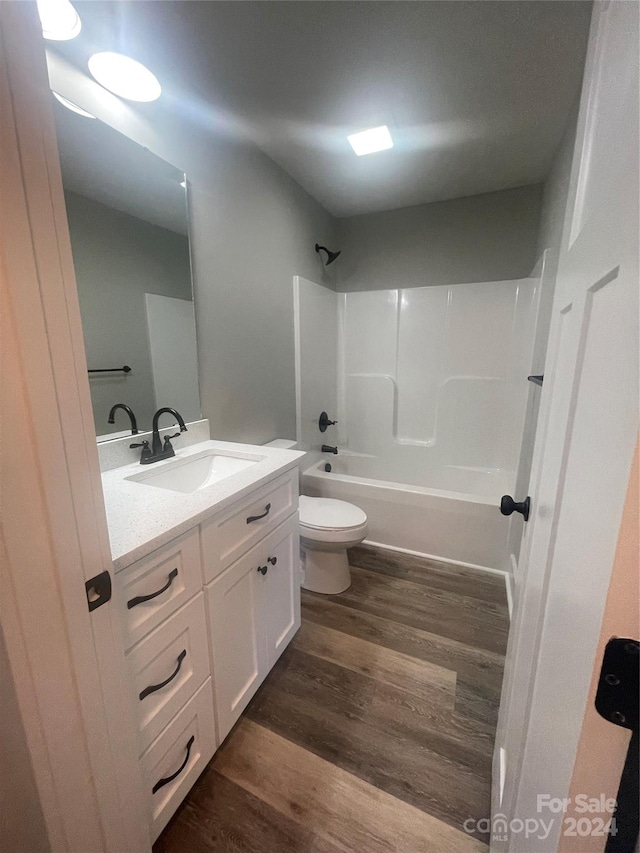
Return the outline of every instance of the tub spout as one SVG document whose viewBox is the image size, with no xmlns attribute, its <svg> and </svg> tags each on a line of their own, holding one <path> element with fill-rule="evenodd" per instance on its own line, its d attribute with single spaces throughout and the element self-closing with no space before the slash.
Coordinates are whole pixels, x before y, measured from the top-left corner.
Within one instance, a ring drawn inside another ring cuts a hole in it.
<svg viewBox="0 0 640 853">
<path fill-rule="evenodd" d="M 338 449 L 339 448 L 326 445 L 322 445 L 321 451 L 324 453 L 331 453 L 336 454 L 338 453 Z"/>
</svg>

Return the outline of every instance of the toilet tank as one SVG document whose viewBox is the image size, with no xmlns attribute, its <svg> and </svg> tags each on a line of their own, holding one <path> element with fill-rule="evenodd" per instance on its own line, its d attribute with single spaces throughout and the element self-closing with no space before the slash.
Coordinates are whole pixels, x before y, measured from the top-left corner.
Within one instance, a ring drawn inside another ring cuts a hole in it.
<svg viewBox="0 0 640 853">
<path fill-rule="evenodd" d="M 266 443 L 263 446 L 292 450 L 298 449 L 298 445 L 297 441 L 293 440 L 279 438 Z M 306 463 L 307 455 L 301 457 L 298 463 L 299 481 L 299 493 L 301 490 L 301 476 L 303 471 L 308 467 Z"/>
<path fill-rule="evenodd" d="M 293 440 L 279 438 L 266 443 L 264 446 L 273 447 L 283 449 L 290 449 L 292 450 L 297 449 L 297 441 Z"/>
</svg>

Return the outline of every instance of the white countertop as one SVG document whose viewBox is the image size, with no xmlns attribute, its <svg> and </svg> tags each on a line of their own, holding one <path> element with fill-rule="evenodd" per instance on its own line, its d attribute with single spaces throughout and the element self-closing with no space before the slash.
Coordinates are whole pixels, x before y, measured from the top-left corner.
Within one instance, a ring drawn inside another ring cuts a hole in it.
<svg viewBox="0 0 640 853">
<path fill-rule="evenodd" d="M 240 499 L 269 480 L 297 466 L 304 452 L 264 446 L 259 446 L 208 440 L 176 451 L 175 457 L 145 467 L 135 463 L 107 471 L 102 474 L 102 480 L 114 570 L 122 569 L 195 526 L 208 517 Z M 230 455 L 239 454 L 246 458 L 261 458 L 256 464 L 197 491 L 182 493 L 130 481 L 125 478 L 144 471 L 157 472 L 179 459 L 186 459 L 205 450 L 211 450 Z"/>
</svg>

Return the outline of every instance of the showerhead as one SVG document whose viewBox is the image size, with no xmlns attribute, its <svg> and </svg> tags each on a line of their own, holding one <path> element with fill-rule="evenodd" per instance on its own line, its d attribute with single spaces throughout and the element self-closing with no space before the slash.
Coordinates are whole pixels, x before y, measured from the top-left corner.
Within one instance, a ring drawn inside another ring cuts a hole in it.
<svg viewBox="0 0 640 853">
<path fill-rule="evenodd" d="M 315 246 L 315 250 L 318 254 L 321 250 L 327 253 L 327 259 L 325 265 L 327 266 L 337 259 L 341 253 L 341 251 L 333 252 L 329 250 L 325 247 L 317 244 Z"/>
</svg>

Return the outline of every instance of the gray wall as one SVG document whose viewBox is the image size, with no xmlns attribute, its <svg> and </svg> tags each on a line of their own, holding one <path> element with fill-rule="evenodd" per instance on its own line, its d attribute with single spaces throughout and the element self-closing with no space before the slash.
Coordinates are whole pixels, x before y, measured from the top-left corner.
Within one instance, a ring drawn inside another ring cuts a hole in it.
<svg viewBox="0 0 640 853">
<path fill-rule="evenodd" d="M 187 173 L 202 415 L 210 420 L 212 439 L 262 443 L 277 437 L 296 438 L 293 300 L 293 276 L 298 274 L 335 289 L 335 271 L 325 268 L 314 248 L 316 242 L 331 246 L 336 244 L 336 220 L 255 145 L 243 141 L 224 127 L 215 126 L 215 119 L 191 122 L 174 112 L 163 120 L 160 114 L 144 124 L 133 113 L 119 112 L 117 122 L 113 115 L 105 116 L 112 125 Z M 98 115 L 102 115 L 99 103 L 85 102 Z M 71 90 L 68 95 L 81 104 L 82 96 Z"/>
<path fill-rule="evenodd" d="M 542 185 L 533 185 L 520 188 L 338 220 L 338 244 L 344 253 L 336 264 L 339 291 L 369 290 L 400 286 L 407 287 L 504 280 L 528 276 L 535 263 Z"/>
<path fill-rule="evenodd" d="M 576 103 L 550 173 L 544 185 L 539 229 L 535 256 L 540 258 L 545 250 L 549 250 L 540 295 L 538 317 L 531 370 L 531 374 L 538 375 L 544 373 L 549 331 L 562 235 L 567 203 L 575 141 L 578 107 Z M 529 492 L 529 484 L 540 402 L 541 387 L 530 384 L 519 464 L 516 480 L 516 500 L 522 500 Z M 510 551 L 518 561 L 524 524 L 520 515 L 513 514 L 510 521 L 509 538 Z"/>
<path fill-rule="evenodd" d="M 126 403 L 134 409 L 139 426 L 149 428 L 156 405 L 153 387 L 145 304 L 145 292 L 190 300 L 192 296 L 188 238 L 151 224 L 74 193 L 66 192 L 65 196 L 89 368 L 101 368 L 128 364 L 133 370 L 126 377 L 122 374 L 92 375 L 90 384 L 97 434 L 104 434 L 129 428 L 129 421 L 120 411 L 113 426 L 107 424 L 108 409 L 116 402 Z M 193 413 L 192 420 L 200 414 Z"/>
<path fill-rule="evenodd" d="M 203 415 L 210 419 L 212 438 L 261 443 L 277 437 L 296 438 L 294 349 L 293 276 L 297 274 L 333 287 L 332 271 L 325 269 L 314 249 L 315 243 L 335 245 L 335 220 L 260 150 L 234 142 L 217 143 L 205 140 L 201 149 L 191 153 L 184 165 L 190 182 L 197 328 Z"/>
</svg>

